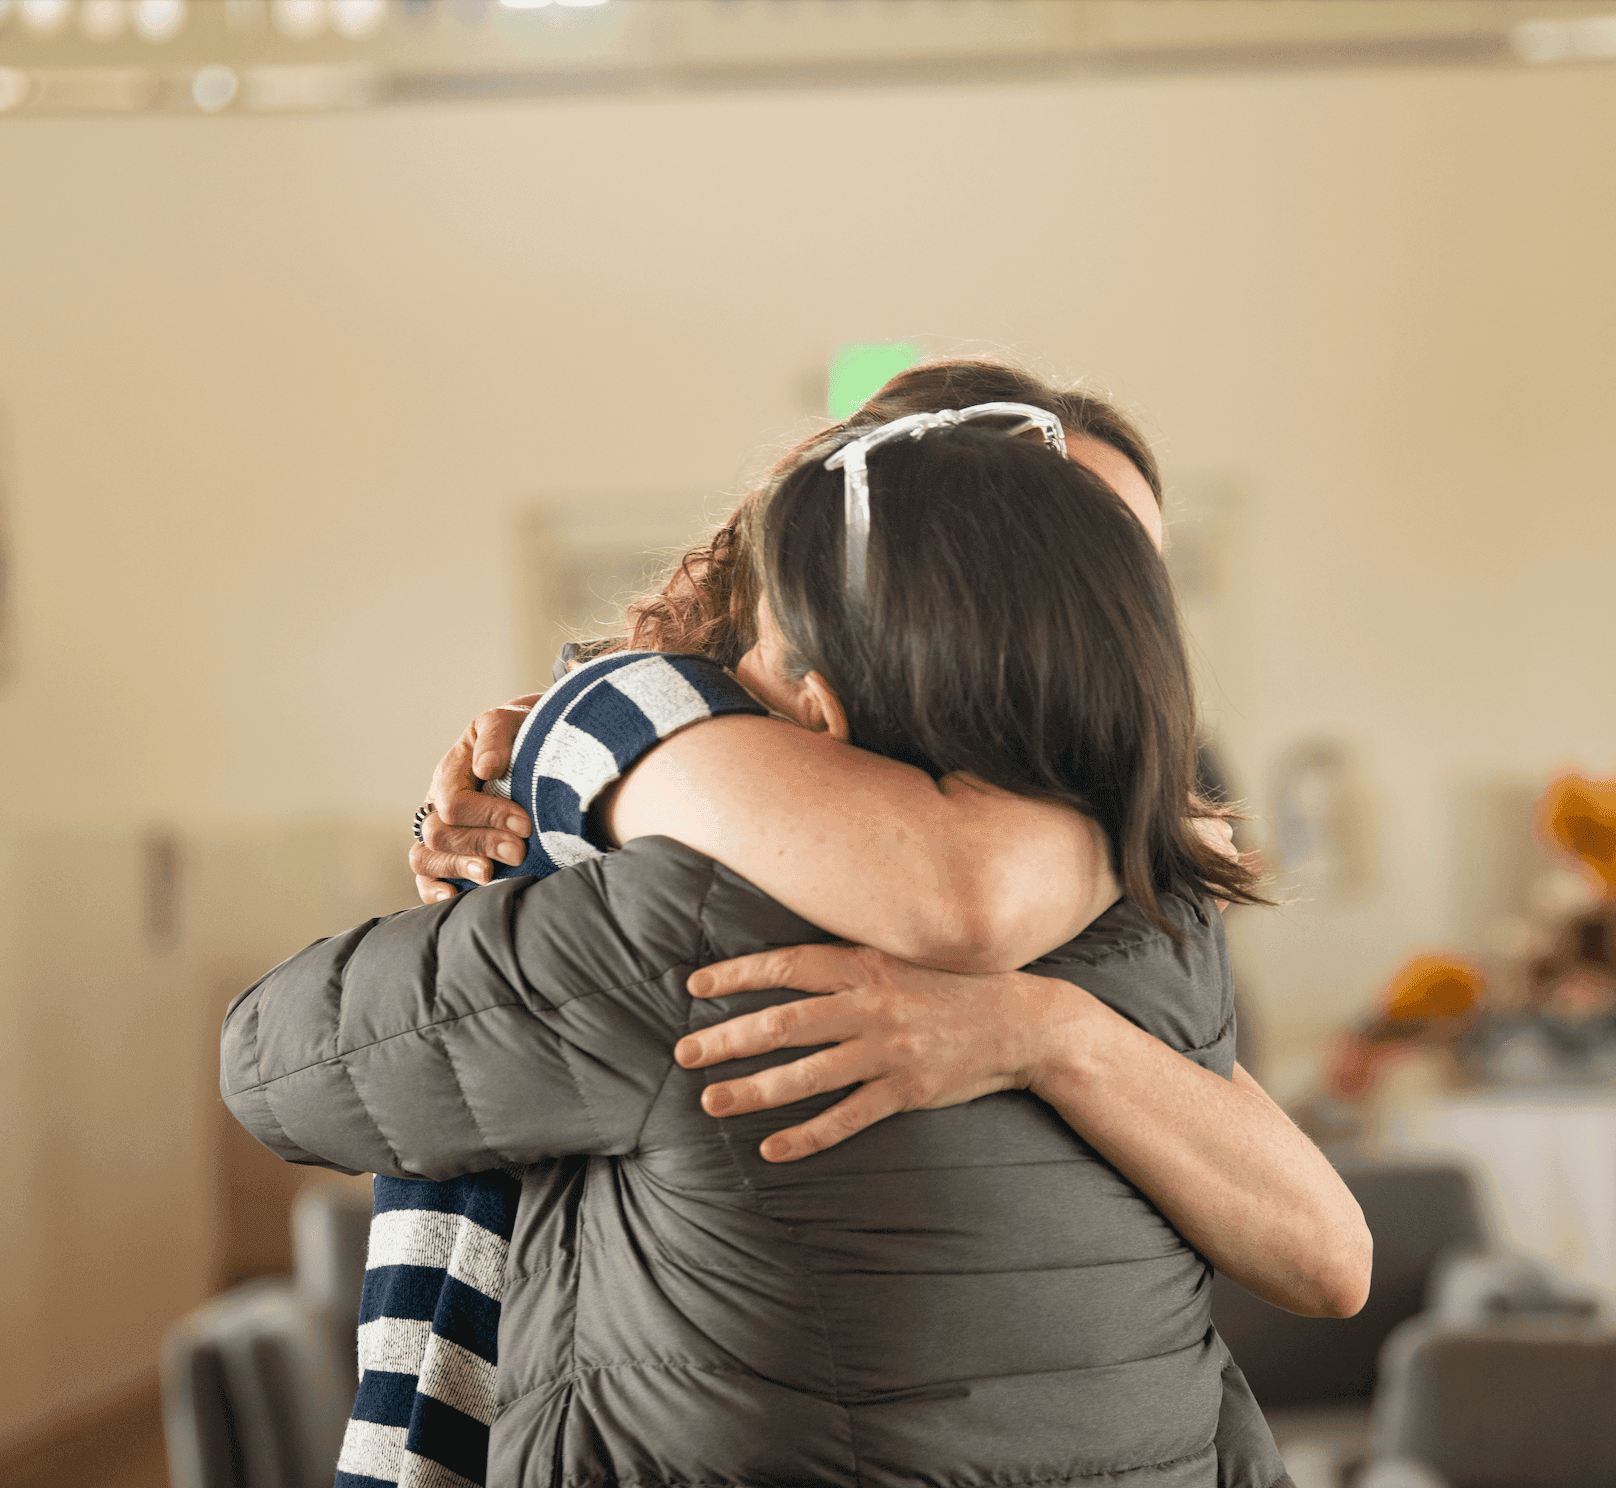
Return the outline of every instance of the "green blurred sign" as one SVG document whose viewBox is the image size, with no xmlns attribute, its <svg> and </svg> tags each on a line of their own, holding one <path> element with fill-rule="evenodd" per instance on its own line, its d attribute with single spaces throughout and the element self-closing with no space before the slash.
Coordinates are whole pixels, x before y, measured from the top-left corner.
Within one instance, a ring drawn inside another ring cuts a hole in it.
<svg viewBox="0 0 1616 1488">
<path fill-rule="evenodd" d="M 829 365 L 828 392 L 828 414 L 833 421 L 845 419 L 891 378 L 921 360 L 923 353 L 921 346 L 908 342 L 854 342 L 843 345 L 832 354 Z"/>
</svg>

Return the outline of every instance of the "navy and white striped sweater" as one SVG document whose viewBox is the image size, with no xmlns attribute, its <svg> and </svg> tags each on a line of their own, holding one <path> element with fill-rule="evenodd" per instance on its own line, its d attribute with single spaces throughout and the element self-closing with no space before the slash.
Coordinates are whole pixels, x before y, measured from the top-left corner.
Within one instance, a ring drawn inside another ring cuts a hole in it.
<svg viewBox="0 0 1616 1488">
<path fill-rule="evenodd" d="M 520 1187 L 514 1171 L 475 1173 L 443 1183 L 377 1176 L 360 1317 L 358 1393 L 339 1461 L 335 1488 L 458 1488 L 485 1483 L 489 1430 L 494 1414 L 498 1327 L 504 1268 Z M 547 692 L 525 721 L 514 746 L 511 771 L 485 788 L 510 797 L 527 810 L 535 826 L 523 864 L 496 867 L 495 877 L 544 876 L 603 852 L 586 834 L 586 818 L 593 800 L 647 750 L 680 727 L 721 714 L 766 712 L 722 667 L 704 657 L 621 651 L 582 665 Z"/>
</svg>

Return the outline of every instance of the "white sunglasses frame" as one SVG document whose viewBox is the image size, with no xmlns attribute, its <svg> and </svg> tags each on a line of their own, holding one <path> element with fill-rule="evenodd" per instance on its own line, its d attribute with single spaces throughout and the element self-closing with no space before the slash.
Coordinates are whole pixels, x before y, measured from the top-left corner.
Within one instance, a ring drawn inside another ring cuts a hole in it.
<svg viewBox="0 0 1616 1488">
<path fill-rule="evenodd" d="M 867 458 L 871 450 L 903 438 L 918 439 L 931 430 L 954 427 L 969 420 L 992 417 L 1021 417 L 1023 422 L 1005 433 L 1013 437 L 1035 427 L 1042 432 L 1046 445 L 1068 459 L 1065 429 L 1057 415 L 1036 406 L 1018 402 L 989 402 L 960 409 L 908 415 L 880 425 L 841 447 L 824 462 L 827 470 L 843 470 L 845 513 L 845 583 L 850 600 L 861 602 L 866 592 L 866 558 L 870 526 L 870 506 Z"/>
</svg>

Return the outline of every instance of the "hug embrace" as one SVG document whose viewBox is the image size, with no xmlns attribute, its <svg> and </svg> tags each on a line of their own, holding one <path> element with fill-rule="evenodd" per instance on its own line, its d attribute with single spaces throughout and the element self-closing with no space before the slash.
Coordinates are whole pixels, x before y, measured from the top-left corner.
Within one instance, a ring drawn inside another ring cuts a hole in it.
<svg viewBox="0 0 1616 1488">
<path fill-rule="evenodd" d="M 1208 1314 L 1213 1266 L 1277 1305 L 1321 1316 L 1353 1313 L 1367 1294 L 1370 1242 L 1355 1204 L 1330 1167 L 1234 1061 L 1234 1009 L 1220 905 L 1266 901 L 1232 849 L 1220 808 L 1195 796 L 1194 698 L 1160 546 L 1160 481 L 1146 445 L 1114 408 L 995 363 L 961 360 L 903 372 L 850 418 L 791 452 L 716 536 L 630 613 L 626 637 L 571 658 L 547 693 L 481 717 L 441 765 L 413 859 L 426 904 L 315 943 L 232 1003 L 223 1034 L 222 1091 L 236 1117 L 284 1159 L 378 1175 L 359 1348 L 362 1376 L 338 1483 L 665 1488 L 1107 1485 L 1158 1488 L 1267 1488 L 1288 1482 L 1264 1420 Z"/>
</svg>

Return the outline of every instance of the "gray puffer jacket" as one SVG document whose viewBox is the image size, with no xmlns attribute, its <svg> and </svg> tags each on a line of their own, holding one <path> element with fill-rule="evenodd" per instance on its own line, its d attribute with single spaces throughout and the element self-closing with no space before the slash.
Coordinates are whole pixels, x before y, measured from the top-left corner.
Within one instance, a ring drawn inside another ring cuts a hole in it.
<svg viewBox="0 0 1616 1488">
<path fill-rule="evenodd" d="M 1261 1415 L 1209 1320 L 1210 1269 L 1144 1197 L 1032 1095 L 1006 1092 L 943 1111 L 902 1114 L 813 1159 L 773 1166 L 758 1157 L 759 1141 L 837 1098 L 718 1121 L 700 1111 L 702 1087 L 802 1051 L 695 1072 L 678 1068 L 670 1051 L 685 1032 L 800 995 L 786 990 L 703 1002 L 684 990 L 695 966 L 825 936 L 736 875 L 668 839 L 646 839 L 543 880 L 517 879 L 368 924 L 310 947 L 277 968 L 232 1004 L 224 1029 L 222 1090 L 234 1114 L 264 1143 L 290 1161 L 437 1180 L 506 1164 L 526 1169 L 506 1270 L 489 1484 L 714 1488 L 1127 1484 L 1131 1488 L 1268 1488 L 1287 1481 Z M 1035 969 L 1079 984 L 1197 1062 L 1229 1076 L 1234 1034 L 1229 974 L 1219 916 L 1173 899 L 1179 946 L 1123 904 Z"/>
</svg>

